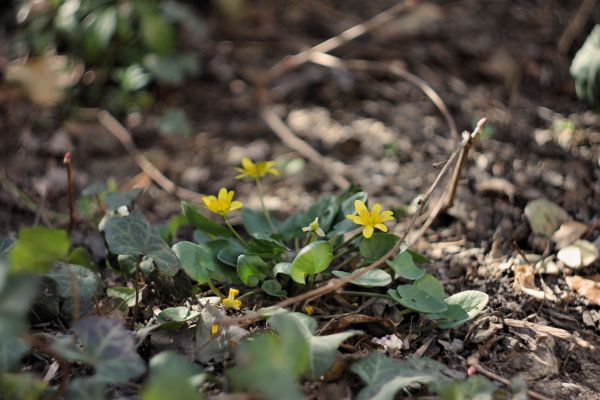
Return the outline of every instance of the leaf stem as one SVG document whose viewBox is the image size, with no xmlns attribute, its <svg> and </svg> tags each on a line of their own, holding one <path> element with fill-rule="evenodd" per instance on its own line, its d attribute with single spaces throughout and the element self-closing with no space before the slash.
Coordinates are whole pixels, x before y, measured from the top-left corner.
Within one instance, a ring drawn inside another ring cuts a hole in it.
<svg viewBox="0 0 600 400">
<path fill-rule="evenodd" d="M 222 298 L 221 299 L 226 297 L 214 284 L 211 279 L 207 279 L 207 284 L 213 293 L 214 294 L 220 298 Z"/>
<path fill-rule="evenodd" d="M 74 203 L 73 186 L 72 167 L 71 158 L 70 152 L 66 152 L 64 156 L 63 163 L 66 167 L 67 173 L 68 195 L 69 209 L 69 221 L 68 232 L 71 233 L 74 227 L 76 218 L 75 211 Z"/>
<path fill-rule="evenodd" d="M 241 301 L 242 300 L 253 295 L 261 292 L 263 290 L 259 288 L 245 293 L 236 298 Z"/>
<path fill-rule="evenodd" d="M 139 307 L 139 277 L 141 270 L 140 266 L 143 256 L 139 255 L 136 261 L 136 266 L 134 280 L 135 299 L 133 317 L 132 325 L 132 329 L 135 329 L 135 323 L 138 319 Z"/>
<path fill-rule="evenodd" d="M 264 197 L 262 189 L 260 182 L 260 178 L 255 178 L 256 183 L 262 210 L 273 234 L 274 233 L 278 233 L 278 232 L 274 225 L 272 221 L 269 213 L 265 205 L 264 201 Z"/>
<path fill-rule="evenodd" d="M 382 293 L 367 292 L 357 291 L 342 291 L 337 293 L 342 295 L 357 296 L 370 297 L 381 298 L 390 300 L 394 300 L 392 297 L 386 294 Z"/>
<path fill-rule="evenodd" d="M 233 234 L 243 245 L 247 247 L 248 245 L 248 243 L 240 236 L 229 222 L 226 217 L 227 216 L 223 216 L 223 218 L 224 222 L 229 229 Z"/>
<path fill-rule="evenodd" d="M 334 252 L 345 246 L 346 246 L 352 242 L 360 236 L 361 236 L 362 232 L 358 232 L 358 233 L 354 235 L 347 240 L 342 243 L 334 248 Z"/>
</svg>

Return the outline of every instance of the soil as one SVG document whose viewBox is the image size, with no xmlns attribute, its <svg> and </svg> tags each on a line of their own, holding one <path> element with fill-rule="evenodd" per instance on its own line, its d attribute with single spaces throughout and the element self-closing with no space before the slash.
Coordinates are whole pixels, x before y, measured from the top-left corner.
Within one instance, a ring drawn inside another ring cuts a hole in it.
<svg viewBox="0 0 600 400">
<path fill-rule="evenodd" d="M 440 216 L 414 247 L 434 261 L 428 269 L 443 281 L 448 294 L 471 288 L 490 294 L 490 306 L 474 322 L 455 330 L 404 337 L 407 345 L 393 356 L 403 359 L 419 350 L 463 372 L 468 358 L 476 355 L 484 367 L 507 379 L 520 375 L 531 389 L 553 399 L 600 399 L 600 353 L 531 329 L 508 326 L 506 318 L 562 328 L 600 347 L 600 307 L 571 291 L 565 280 L 568 269 L 556 275 L 535 275 L 536 286 L 545 282 L 558 300 L 539 300 L 517 289 L 513 270 L 502 265 L 522 252 L 541 254 L 552 250 L 550 241 L 532 233 L 523 213 L 527 202 L 543 197 L 561 206 L 573 218 L 589 226 L 585 237 L 593 242 L 600 236 L 600 117 L 577 100 L 568 70 L 570 60 L 595 22 L 600 21 L 600 8 L 590 17 L 566 55 L 559 52 L 556 43 L 577 10 L 578 2 L 532 1 L 525 2 L 464 0 L 427 3 L 374 32 L 348 43 L 332 53 L 343 59 L 366 59 L 399 64 L 430 84 L 446 103 L 460 130 L 471 130 L 477 120 L 485 116 L 490 122 L 482 140 L 471 150 L 452 209 Z M 158 135 L 154 114 L 133 115 L 123 119 L 138 146 L 159 170 L 179 185 L 201 193 L 214 193 L 222 186 L 233 188 L 249 207 L 259 208 L 259 200 L 251 184 L 234 180 L 234 167 L 245 157 L 276 160 L 285 167 L 282 176 L 265 181 L 266 205 L 281 217 L 303 209 L 322 194 L 341 191 L 321 170 L 285 144 L 259 119 L 256 92 L 249 82 L 287 55 L 312 46 L 395 4 L 392 0 L 362 1 L 320 0 L 285 2 L 266 0 L 256 2 L 240 21 L 233 22 L 212 9 L 200 10 L 206 22 L 207 40 L 195 45 L 202 57 L 203 73 L 178 91 L 161 88 L 158 110 L 174 106 L 186 109 L 195 131 L 192 137 Z M 273 92 L 278 95 L 277 112 L 290 127 L 320 153 L 346 164 L 349 178 L 389 209 L 407 206 L 427 189 L 460 139 L 451 136 L 447 123 L 432 102 L 410 82 L 381 74 L 333 70 L 317 65 L 305 65 L 275 81 Z M 97 122 L 76 117 L 59 118 L 55 112 L 37 109 L 10 91 L 0 91 L 0 170 L 42 209 L 33 213 L 6 184 L 0 194 L 0 234 L 13 234 L 20 228 L 47 218 L 45 209 L 67 214 L 66 181 L 61 159 L 66 147 L 72 150 L 77 188 L 112 177 L 123 187 L 146 182 L 139 208 L 154 222 L 162 222 L 179 212 L 180 200 L 147 182 L 133 159 L 117 140 Z M 335 398 L 344 396 L 349 388 L 356 389 L 351 374 L 344 374 L 340 379 L 304 385 L 308 398 Z M 575 273 L 584 276 L 600 273 L 599 262 Z M 358 348 L 379 348 L 367 339 Z M 408 217 L 395 228 L 400 233 L 406 228 Z M 365 310 L 375 316 L 374 306 Z"/>
</svg>

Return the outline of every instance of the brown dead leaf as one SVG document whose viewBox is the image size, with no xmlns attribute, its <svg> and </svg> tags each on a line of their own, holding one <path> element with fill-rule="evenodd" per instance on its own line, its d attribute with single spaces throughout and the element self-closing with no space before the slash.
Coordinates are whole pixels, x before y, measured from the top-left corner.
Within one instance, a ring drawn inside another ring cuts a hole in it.
<svg viewBox="0 0 600 400">
<path fill-rule="evenodd" d="M 580 295 L 586 298 L 591 302 L 596 305 L 600 305 L 600 276 L 596 275 L 594 276 L 588 277 L 593 279 L 588 279 L 578 276 L 569 276 L 565 277 L 566 281 L 570 288 Z"/>
<path fill-rule="evenodd" d="M 356 325 L 363 325 L 368 324 L 367 328 L 375 330 L 384 334 L 386 333 L 393 332 L 395 328 L 393 322 L 388 319 L 379 317 L 375 317 L 359 314 L 354 315 L 347 315 L 334 320 L 321 332 L 318 334 L 325 335 L 343 331 Z"/>
<path fill-rule="evenodd" d="M 528 264 L 523 264 L 514 266 L 514 271 L 515 279 L 514 277 L 513 287 L 517 290 L 535 298 L 542 300 L 546 299 L 554 302 L 558 300 L 554 294 L 547 290 L 545 291 L 538 288 L 535 283 L 535 275 L 533 267 Z"/>
<path fill-rule="evenodd" d="M 47 53 L 42 56 L 25 60 L 22 59 L 11 62 L 6 68 L 5 77 L 7 82 L 15 83 L 22 88 L 31 101 L 41 106 L 54 106 L 61 102 L 64 98 L 66 89 L 72 86 L 79 81 L 84 69 L 82 65 L 74 63 L 66 56 L 60 56 Z"/>
<path fill-rule="evenodd" d="M 552 236 L 552 239 L 556 244 L 559 249 L 561 249 L 571 244 L 582 237 L 588 230 L 588 226 L 586 224 L 573 220 L 563 222 L 560 227 Z"/>
</svg>

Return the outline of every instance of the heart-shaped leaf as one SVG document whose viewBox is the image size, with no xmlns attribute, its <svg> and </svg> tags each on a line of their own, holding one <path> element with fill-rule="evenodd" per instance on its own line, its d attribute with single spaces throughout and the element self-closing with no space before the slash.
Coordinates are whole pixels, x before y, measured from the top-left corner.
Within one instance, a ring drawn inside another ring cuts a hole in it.
<svg viewBox="0 0 600 400">
<path fill-rule="evenodd" d="M 57 285 L 57 293 L 63 302 L 61 308 L 62 314 L 66 317 L 72 316 L 73 301 L 73 297 L 76 296 L 79 303 L 81 317 L 86 315 L 95 307 L 94 298 L 98 297 L 102 292 L 102 282 L 98 274 L 87 268 L 77 265 L 73 265 L 59 262 L 54 264 L 53 268 L 46 276 L 50 277 Z M 73 293 L 72 283 L 76 284 L 77 292 Z"/>
<path fill-rule="evenodd" d="M 129 307 L 134 307 L 136 300 L 135 298 L 136 292 L 134 288 L 124 287 L 113 287 L 107 289 L 107 295 L 112 298 L 116 299 L 115 303 L 121 307 L 119 308 L 126 312 Z M 138 300 L 141 299 L 142 291 L 138 296 Z"/>
<path fill-rule="evenodd" d="M 405 279 L 414 280 L 421 278 L 425 275 L 425 271 L 414 264 L 413 258 L 411 254 L 408 250 L 404 250 L 397 254 L 392 260 L 388 260 L 387 263 L 393 269 L 395 274 L 395 279 L 400 277 Z"/>
<path fill-rule="evenodd" d="M 363 287 L 383 287 L 389 285 L 392 281 L 392 277 L 386 272 L 382 270 L 378 269 L 374 269 L 367 272 L 363 275 L 358 278 L 351 281 L 352 284 Z M 351 275 L 351 273 L 343 271 L 333 271 L 332 273 L 336 276 L 342 278 Z M 357 272 L 362 270 L 365 268 L 361 268 L 354 271 Z"/>
<path fill-rule="evenodd" d="M 267 234 L 271 234 L 272 232 L 271 228 L 267 219 L 262 211 L 255 210 L 245 207 L 242 210 L 242 219 L 244 227 L 246 231 L 250 235 L 258 233 Z M 280 224 L 272 217 L 271 217 L 272 222 L 274 223 L 276 227 Z"/>
<path fill-rule="evenodd" d="M 187 218 L 190 223 L 197 229 L 215 237 L 232 237 L 232 234 L 227 228 L 220 225 L 205 217 L 201 214 L 189 203 L 183 201 L 182 206 L 182 210 L 184 214 Z"/>
<path fill-rule="evenodd" d="M 181 306 L 179 307 L 175 307 L 167 308 L 161 311 L 157 316 L 157 323 L 161 325 L 161 328 L 172 329 L 177 329 L 183 326 L 185 322 L 192 319 L 197 318 L 200 314 L 199 312 L 190 310 L 186 307 Z"/>
<path fill-rule="evenodd" d="M 273 268 L 273 274 L 275 277 L 279 274 L 281 273 L 287 275 L 291 275 L 292 265 L 291 263 L 287 262 L 281 262 L 276 264 Z"/>
<path fill-rule="evenodd" d="M 221 268 L 221 264 L 217 263 L 216 258 L 211 249 L 207 244 L 197 244 L 185 241 L 177 242 L 172 249 L 179 259 L 183 270 L 189 277 L 201 284 L 205 284 L 210 279 L 221 281 L 225 279 L 225 275 Z"/>
<path fill-rule="evenodd" d="M 200 399 L 198 386 L 204 381 L 205 375 L 199 366 L 190 362 L 183 356 L 173 351 L 165 351 L 154 356 L 150 361 L 150 372 L 147 384 L 142 390 L 141 395 L 142 400 L 160 400 L 168 398 L 186 400 Z"/>
<path fill-rule="evenodd" d="M 42 273 L 47 272 L 55 261 L 67 258 L 71 243 L 66 231 L 57 229 L 53 229 L 40 226 L 20 230 L 16 243 L 12 247 L 8 256 L 12 271 L 28 271 Z"/>
<path fill-rule="evenodd" d="M 290 275 L 294 281 L 305 285 L 305 277 L 308 275 L 314 275 L 321 272 L 327 268 L 331 262 L 333 257 L 332 253 L 333 251 L 332 245 L 328 242 L 324 241 L 315 241 L 302 249 L 295 258 L 292 263 L 291 271 Z"/>
<path fill-rule="evenodd" d="M 396 244 L 400 239 L 397 235 L 388 233 L 375 233 L 371 238 L 362 240 L 359 247 L 360 255 L 364 258 L 366 262 L 372 262 L 380 258 L 389 252 Z"/>
<path fill-rule="evenodd" d="M 179 260 L 167 244 L 161 237 L 158 231 L 150 225 L 149 221 L 139 211 L 135 211 L 127 216 L 114 216 L 107 221 L 105 228 L 106 241 L 111 252 L 120 255 L 143 256 L 151 258 L 161 272 L 171 276 L 175 275 L 180 267 Z"/>
<path fill-rule="evenodd" d="M 470 320 L 480 313 L 486 306 L 490 297 L 486 293 L 473 290 L 467 290 L 455 294 L 445 299 L 448 308 L 445 312 L 437 314 L 431 314 L 427 316 L 432 319 L 438 319 L 437 326 L 442 329 L 448 329 L 456 327 Z"/>
<path fill-rule="evenodd" d="M 247 255 L 243 254 L 238 257 L 237 264 L 237 269 L 238 275 L 242 281 L 246 286 L 253 287 L 255 286 L 267 276 L 268 272 L 268 266 L 260 257 L 253 255 Z"/>
<path fill-rule="evenodd" d="M 266 292 L 268 294 L 275 297 L 283 297 L 287 296 L 287 291 L 283 290 L 281 285 L 277 280 L 271 279 L 273 280 L 267 280 L 263 282 L 261 286 L 262 290 Z"/>
<path fill-rule="evenodd" d="M 285 251 L 289 249 L 278 241 L 272 238 L 268 235 L 263 233 L 257 233 L 253 234 L 248 242 L 248 254 L 252 254 L 257 255 L 266 260 L 268 260 L 276 258 Z"/>
<path fill-rule="evenodd" d="M 427 274 L 414 282 L 413 286 L 427 293 L 441 301 L 445 301 L 446 295 L 442 283 L 436 278 L 432 274 Z"/>
<path fill-rule="evenodd" d="M 396 290 L 392 289 L 388 290 L 388 294 L 398 303 L 409 309 L 424 313 L 440 313 L 446 311 L 448 307 L 445 302 L 433 296 L 427 292 L 412 285 L 399 285 Z"/>
</svg>

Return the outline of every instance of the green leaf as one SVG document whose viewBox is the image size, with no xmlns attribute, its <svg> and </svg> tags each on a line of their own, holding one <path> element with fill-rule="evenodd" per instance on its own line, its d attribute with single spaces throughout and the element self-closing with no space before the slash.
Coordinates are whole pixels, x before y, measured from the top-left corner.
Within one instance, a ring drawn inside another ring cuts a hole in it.
<svg viewBox="0 0 600 400">
<path fill-rule="evenodd" d="M 442 313 L 427 315 L 432 319 L 439 319 L 437 326 L 442 329 L 448 329 L 457 327 L 477 316 L 487 305 L 489 300 L 489 296 L 483 292 L 472 290 L 467 290 L 455 294 L 445 299 L 445 303 L 448 305 L 448 309 Z"/>
<path fill-rule="evenodd" d="M 156 54 L 149 54 L 144 57 L 143 62 L 146 68 L 158 82 L 175 87 L 183 84 L 188 77 L 197 75 L 200 69 L 197 57 L 194 53 L 184 54 L 179 53 L 177 54 L 164 55 Z"/>
<path fill-rule="evenodd" d="M 184 137 L 188 137 L 192 135 L 193 131 L 190 120 L 184 110 L 177 108 L 171 108 L 166 110 L 164 114 L 159 118 L 158 125 L 158 132 L 164 135 L 179 135 Z"/>
<path fill-rule="evenodd" d="M 332 254 L 333 250 L 332 246 L 329 242 L 321 241 L 315 241 L 302 249 L 295 258 L 292 263 L 291 271 L 290 275 L 294 281 L 305 285 L 305 277 L 308 275 L 314 275 L 321 272 L 327 268 L 331 262 L 333 258 Z"/>
<path fill-rule="evenodd" d="M 582 47 L 577 51 L 570 68 L 570 72 L 575 81 L 575 87 L 578 98 L 586 102 L 593 107 L 598 107 L 600 104 L 600 25 L 596 25 L 588 36 Z"/>
<path fill-rule="evenodd" d="M 275 297 L 283 297 L 287 296 L 287 291 L 283 290 L 281 285 L 277 280 L 271 279 L 273 280 L 267 280 L 263 282 L 261 286 L 262 290 L 266 292 L 268 294 Z"/>
<path fill-rule="evenodd" d="M 10 371 L 21 358 L 28 353 L 31 347 L 29 343 L 26 342 L 22 339 L 17 337 L 3 337 L 0 341 L 0 374 Z M 5 322 L 0 319 L 0 324 Z"/>
<path fill-rule="evenodd" d="M 391 289 L 387 292 L 398 303 L 409 309 L 424 313 L 438 313 L 446 311 L 448 307 L 445 302 L 432 295 L 425 291 L 418 288 L 413 285 L 399 285 L 396 290 Z"/>
<path fill-rule="evenodd" d="M 415 264 L 429 264 L 432 262 L 428 258 L 423 255 L 419 253 L 414 251 L 408 250 Z"/>
<path fill-rule="evenodd" d="M 430 274 L 426 274 L 414 282 L 413 286 L 427 293 L 441 301 L 445 301 L 446 295 L 442 283 L 436 278 Z"/>
<path fill-rule="evenodd" d="M 28 328 L 26 317 L 30 309 L 31 304 L 39 292 L 40 286 L 40 281 L 37 275 L 26 273 L 16 273 L 8 276 L 4 286 L 0 291 L 0 343 L 5 343 L 22 334 Z"/>
<path fill-rule="evenodd" d="M 79 265 L 85 267 L 89 269 L 96 270 L 96 266 L 92 259 L 92 257 L 86 247 L 78 246 L 71 250 L 66 261 L 67 261 L 71 264 Z"/>
<path fill-rule="evenodd" d="M 113 287 L 107 289 L 107 296 L 116 299 L 116 304 L 122 303 L 126 307 L 133 307 L 135 304 L 135 298 L 136 292 L 134 288 L 124 287 Z M 141 292 L 140 294 L 137 299 L 141 299 Z"/>
<path fill-rule="evenodd" d="M 397 235 L 388 233 L 374 233 L 371 238 L 362 240 L 359 247 L 359 252 L 366 262 L 372 262 L 377 260 L 389 252 L 396 244 L 400 239 Z"/>
<path fill-rule="evenodd" d="M 149 9 L 145 9 L 141 14 L 141 31 L 143 42 L 149 50 L 162 54 L 170 53 L 174 48 L 176 38 L 174 27 L 161 15 Z"/>
<path fill-rule="evenodd" d="M 374 269 L 367 272 L 360 277 L 351 281 L 352 284 L 363 287 L 383 287 L 389 285 L 392 281 L 392 277 L 386 272 L 382 270 L 378 269 Z M 342 271 L 332 271 L 333 274 L 338 277 L 341 278 L 351 275 L 352 274 L 348 272 Z M 352 273 L 360 271 L 365 268 L 360 268 Z"/>
<path fill-rule="evenodd" d="M 115 210 L 122 206 L 130 208 L 142 191 L 142 189 L 135 189 L 125 192 L 113 192 L 107 193 L 104 201 L 106 205 L 108 210 Z"/>
<path fill-rule="evenodd" d="M 397 362 L 389 359 L 379 352 L 373 352 L 367 357 L 353 364 L 351 369 L 368 385 L 358 393 L 357 400 L 393 400 L 397 392 L 403 388 L 415 383 L 428 384 L 435 382 L 446 382 L 450 380 L 442 375 L 441 371 L 445 370 L 444 366 L 430 359 L 412 359 L 401 362 Z"/>
<path fill-rule="evenodd" d="M 277 314 L 269 318 L 268 322 L 282 338 L 282 340 L 286 340 L 286 335 L 291 336 L 290 332 L 295 331 L 294 335 L 299 334 L 302 339 L 308 344 L 308 375 L 310 379 L 317 380 L 329 370 L 333 364 L 336 358 L 337 349 L 341 343 L 353 336 L 362 334 L 362 331 L 352 330 L 331 335 L 321 336 L 313 336 L 317 328 L 317 323 L 315 319 L 304 314 L 300 313 L 284 313 L 282 314 Z"/>
<path fill-rule="evenodd" d="M 437 391 L 442 400 L 491 400 L 495 399 L 494 393 L 498 388 L 495 384 L 482 376 L 478 375 L 468 377 L 464 382 L 456 380 L 445 385 L 439 388 Z M 518 398 L 516 395 L 511 398 Z"/>
<path fill-rule="evenodd" d="M 273 274 L 275 277 L 279 274 L 282 273 L 286 275 L 291 275 L 292 265 L 291 263 L 287 262 L 280 262 L 275 265 L 273 269 Z"/>
<path fill-rule="evenodd" d="M 213 277 L 218 267 L 215 263 L 215 259 L 210 247 L 204 244 L 196 244 L 191 242 L 183 241 L 175 244 L 172 248 L 177 257 L 179 258 L 182 268 L 189 277 L 204 285 L 209 279 L 214 279 Z"/>
<path fill-rule="evenodd" d="M 242 281 L 246 286 L 253 287 L 255 286 L 267 276 L 268 272 L 268 266 L 260 257 L 253 255 L 249 255 L 241 254 L 237 260 L 237 269 L 238 275 Z"/>
<path fill-rule="evenodd" d="M 118 68 L 114 70 L 113 76 L 123 90 L 127 92 L 133 92 L 141 89 L 148 85 L 151 79 L 150 75 L 138 64 L 132 64 L 125 68 Z"/>
<path fill-rule="evenodd" d="M 72 380 L 69 385 L 66 395 L 66 400 L 106 400 L 106 393 L 107 383 L 105 380 L 95 375 L 88 377 L 79 377 Z"/>
<path fill-rule="evenodd" d="M 534 233 L 550 237 L 557 231 L 562 223 L 570 219 L 570 216 L 561 207 L 546 199 L 541 198 L 532 201 L 527 204 L 524 210 L 524 213 Z"/>
<path fill-rule="evenodd" d="M 167 308 L 161 311 L 157 316 L 157 323 L 161 325 L 161 328 L 174 329 L 178 329 L 182 327 L 185 323 L 187 321 L 197 318 L 200 314 L 199 312 L 190 310 L 186 307 L 180 306 L 182 307 L 175 307 Z"/>
<path fill-rule="evenodd" d="M 324 232 L 328 232 L 331 228 L 333 222 L 340 207 L 337 199 L 333 196 L 324 196 L 317 202 L 310 206 L 304 215 L 304 218 L 301 226 L 306 226 L 316 218 L 314 217 L 319 217 L 319 224 Z"/>
<path fill-rule="evenodd" d="M 11 266 L 11 271 L 28 271 L 42 273 L 47 272 L 55 261 L 68 258 L 67 257 L 71 243 L 66 231 L 57 229 L 53 229 L 39 226 L 23 229 L 19 232 L 18 239 L 11 249 L 8 256 Z"/>
<path fill-rule="evenodd" d="M 280 226 L 280 234 L 283 240 L 288 241 L 306 234 L 302 230 L 304 226 L 304 213 L 298 213 L 292 215 L 285 220 Z"/>
<path fill-rule="evenodd" d="M 201 398 L 198 387 L 205 380 L 205 375 L 199 366 L 190 362 L 183 356 L 171 351 L 165 351 L 154 356 L 150 361 L 150 372 L 148 380 L 141 392 L 141 396 L 142 400 L 162 400 L 167 398 L 182 400 L 197 400 Z"/>
<path fill-rule="evenodd" d="M 221 262 L 229 266 L 233 267 L 237 267 L 238 259 L 240 255 L 244 254 L 245 249 L 240 246 L 237 242 L 230 242 L 230 243 L 218 251 L 217 255 L 217 259 Z"/>
<path fill-rule="evenodd" d="M 87 55 L 90 59 L 94 59 L 99 56 L 101 52 L 107 48 L 116 31 L 117 19 L 117 9 L 114 7 L 108 7 L 105 9 L 98 9 L 88 14 L 83 23 L 83 28 L 84 28 L 82 37 Z"/>
<path fill-rule="evenodd" d="M 195 329 L 194 341 L 195 345 L 194 355 L 197 362 L 206 363 L 213 361 L 220 362 L 230 358 L 232 350 L 244 337 L 248 335 L 248 331 L 236 325 L 226 324 L 220 322 L 228 317 L 223 312 L 215 307 L 208 305 L 202 309 L 200 318 Z M 213 325 L 217 325 L 218 329 L 216 336 L 213 334 Z"/>
<path fill-rule="evenodd" d="M 94 298 L 100 296 L 102 292 L 102 282 L 98 274 L 87 268 L 81 266 L 63 263 L 55 263 L 52 269 L 46 276 L 50 277 L 56 283 L 57 293 L 62 301 L 61 311 L 66 318 L 70 318 L 72 314 L 74 292 L 72 292 L 72 279 L 74 279 L 74 283 L 77 288 L 77 296 L 79 303 L 81 318 L 94 309 Z"/>
<path fill-rule="evenodd" d="M 253 234 L 248 242 L 248 254 L 252 254 L 260 256 L 266 260 L 274 259 L 279 257 L 284 251 L 289 250 L 288 248 L 278 241 L 272 238 L 268 235 L 263 233 L 257 233 Z"/>
<path fill-rule="evenodd" d="M 188 220 L 195 228 L 199 230 L 215 237 L 233 237 L 232 233 L 226 228 L 214 222 L 200 214 L 190 203 L 184 202 L 182 204 L 182 210 L 184 214 L 188 219 Z"/>
<path fill-rule="evenodd" d="M 82 351 L 85 356 L 85 362 L 94 367 L 95 375 L 97 379 L 110 383 L 124 383 L 143 374 L 145 370 L 145 363 L 137 353 L 132 335 L 116 320 L 94 317 L 77 321 L 72 329 L 83 347 Z"/>
<path fill-rule="evenodd" d="M 242 216 L 243 224 L 245 229 L 250 235 L 258 233 L 268 234 L 272 233 L 270 226 L 263 212 L 244 207 L 242 210 Z M 280 224 L 272 216 L 271 219 L 276 226 Z"/>
<path fill-rule="evenodd" d="M 34 374 L 26 373 L 16 373 L 12 374 L 2 374 L 2 378 L 0 381 L 0 392 L 4 396 L 1 398 L 8 400 L 37 400 L 41 398 L 43 393 L 46 389 L 47 383 L 37 378 Z"/>
<path fill-rule="evenodd" d="M 411 254 L 408 250 L 404 250 L 397 254 L 393 259 L 386 262 L 395 272 L 395 280 L 399 277 L 406 279 L 413 280 L 419 279 L 425 275 L 425 270 L 417 267 L 414 262 Z"/>
<path fill-rule="evenodd" d="M 160 235 L 156 229 L 152 227 L 146 218 L 139 211 L 135 211 L 127 216 L 114 216 L 107 221 L 105 228 L 105 235 L 108 246 L 112 253 L 120 255 L 143 256 L 152 258 L 154 262 L 162 273 L 170 276 L 174 276 L 180 268 L 179 260 Z"/>
</svg>

